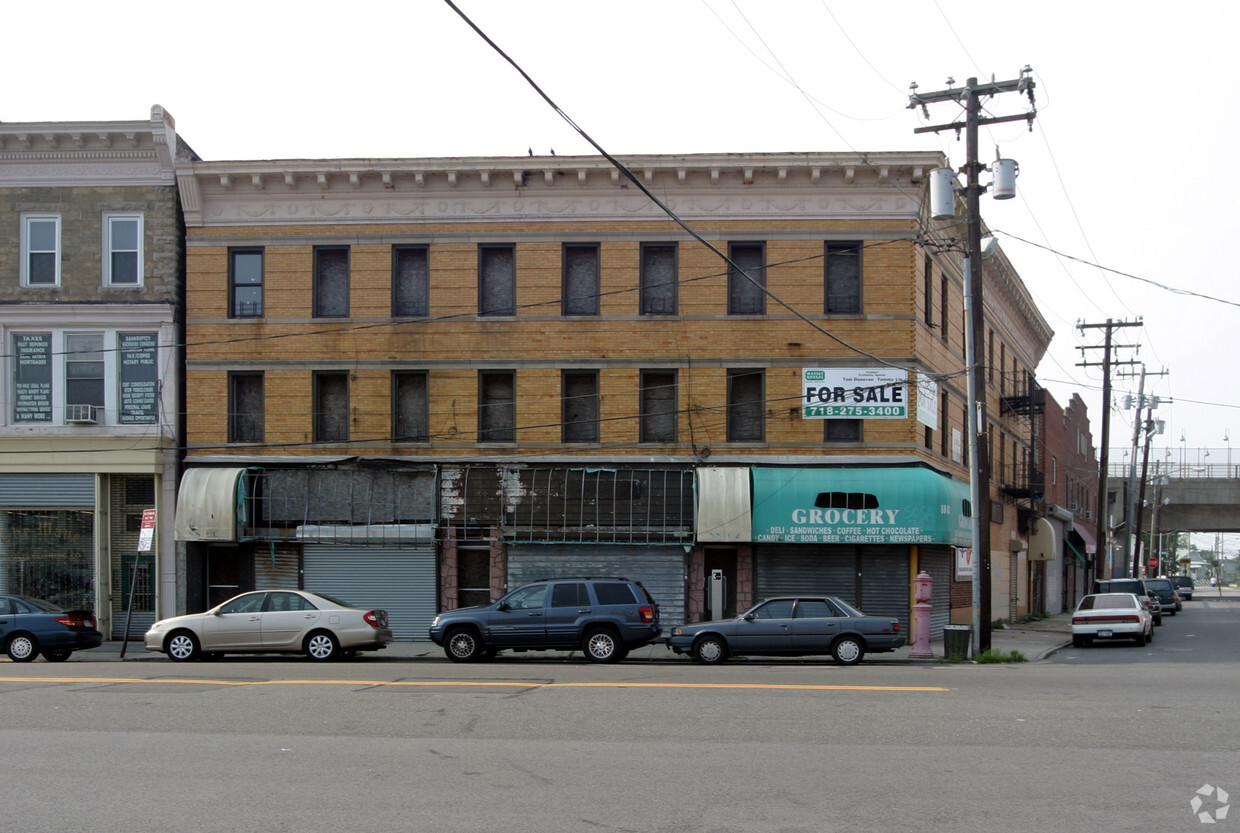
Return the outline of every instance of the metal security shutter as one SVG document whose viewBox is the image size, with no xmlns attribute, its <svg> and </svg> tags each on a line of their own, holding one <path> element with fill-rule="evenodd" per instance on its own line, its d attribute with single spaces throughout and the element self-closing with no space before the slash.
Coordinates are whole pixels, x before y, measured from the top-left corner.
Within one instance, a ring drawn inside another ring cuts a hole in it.
<svg viewBox="0 0 1240 833">
<path fill-rule="evenodd" d="M 358 607 L 381 608 L 388 612 L 391 629 L 396 639 L 427 640 L 429 625 L 437 612 L 436 571 L 435 553 L 433 547 L 368 547 L 314 544 L 304 546 L 304 590 L 327 594 Z"/>
<path fill-rule="evenodd" d="M 300 550 L 296 545 L 282 544 L 269 545 L 260 543 L 256 545 L 254 556 L 255 587 L 263 589 L 300 589 Z"/>
<path fill-rule="evenodd" d="M 906 546 L 860 546 L 859 550 L 861 567 L 861 595 L 858 606 L 868 615 L 899 618 L 904 633 L 910 636 L 910 595 L 909 552 Z"/>
<path fill-rule="evenodd" d="M 95 474 L 53 474 L 31 473 L 27 474 L 0 474 L 0 506 L 60 507 L 77 506 L 93 507 L 95 503 Z"/>
<path fill-rule="evenodd" d="M 855 548 L 851 546 L 823 547 L 796 545 L 773 545 L 756 547 L 756 600 L 786 595 L 832 595 L 852 603 L 856 601 L 856 565 Z"/>
<path fill-rule="evenodd" d="M 673 627 L 684 623 L 686 606 L 686 578 L 685 555 L 682 547 L 649 547 L 618 545 L 574 545 L 510 545 L 508 549 L 508 590 L 537 579 L 567 576 L 622 576 L 640 582 L 654 598 L 660 609 L 660 622 L 665 634 Z"/>
<path fill-rule="evenodd" d="M 942 637 L 944 626 L 950 623 L 950 603 L 953 556 L 951 547 L 921 545 L 919 549 L 919 570 L 927 572 L 933 579 L 932 592 L 931 639 Z"/>
</svg>

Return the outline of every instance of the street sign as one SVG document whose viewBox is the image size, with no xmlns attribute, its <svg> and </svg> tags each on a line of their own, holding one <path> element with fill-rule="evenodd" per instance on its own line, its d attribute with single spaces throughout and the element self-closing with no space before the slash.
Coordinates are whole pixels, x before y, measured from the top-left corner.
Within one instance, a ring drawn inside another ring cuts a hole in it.
<svg viewBox="0 0 1240 833">
<path fill-rule="evenodd" d="M 137 548 L 139 552 L 147 552 L 151 551 L 153 542 L 153 536 L 156 518 L 156 509 L 147 509 L 143 511 Z"/>
</svg>

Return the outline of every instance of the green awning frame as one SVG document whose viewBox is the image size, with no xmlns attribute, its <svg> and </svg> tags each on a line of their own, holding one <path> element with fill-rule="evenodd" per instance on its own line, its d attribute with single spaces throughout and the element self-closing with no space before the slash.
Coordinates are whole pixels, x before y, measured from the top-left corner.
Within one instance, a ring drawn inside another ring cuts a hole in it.
<svg viewBox="0 0 1240 833">
<path fill-rule="evenodd" d="M 969 486 L 928 468 L 895 466 L 846 468 L 751 468 L 753 500 L 753 542 L 761 543 L 858 544 L 941 544 L 967 547 L 971 544 Z"/>
<path fill-rule="evenodd" d="M 1081 568 L 1087 568 L 1088 564 L 1086 556 L 1080 552 L 1080 551 L 1069 539 L 1065 538 L 1064 541 L 1077 557 L 1079 564 Z"/>
</svg>

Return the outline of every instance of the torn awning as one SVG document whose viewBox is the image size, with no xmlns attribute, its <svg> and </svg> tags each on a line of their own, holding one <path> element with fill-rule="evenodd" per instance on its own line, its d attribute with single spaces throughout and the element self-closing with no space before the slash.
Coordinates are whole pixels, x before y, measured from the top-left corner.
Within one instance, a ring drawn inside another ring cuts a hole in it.
<svg viewBox="0 0 1240 833">
<path fill-rule="evenodd" d="M 189 542 L 235 542 L 241 540 L 246 517 L 245 512 L 244 476 L 246 468 L 204 468 L 190 468 L 183 473 L 178 494 L 174 530 L 175 540 Z"/>
<path fill-rule="evenodd" d="M 701 467 L 696 470 L 696 541 L 706 543 L 726 543 L 749 542 L 752 534 L 750 475 L 748 467 Z"/>
<path fill-rule="evenodd" d="M 1059 559 L 1061 537 L 1057 535 L 1052 523 L 1045 518 L 1040 517 L 1035 519 L 1035 529 L 1030 538 L 1027 558 L 1031 561 L 1053 561 Z"/>
<path fill-rule="evenodd" d="M 758 543 L 925 544 L 967 545 L 971 544 L 969 486 L 924 467 L 822 468 L 751 468 L 753 496 L 753 541 Z"/>
</svg>

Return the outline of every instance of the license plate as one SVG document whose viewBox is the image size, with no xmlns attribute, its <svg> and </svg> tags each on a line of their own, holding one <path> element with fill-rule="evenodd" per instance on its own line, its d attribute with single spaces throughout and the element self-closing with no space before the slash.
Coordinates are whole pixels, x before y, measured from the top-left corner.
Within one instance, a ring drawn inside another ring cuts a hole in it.
<svg viewBox="0 0 1240 833">
<path fill-rule="evenodd" d="M 1104 638 L 1108 638 L 1113 636 L 1112 630 L 1100 630 L 1097 635 Z"/>
</svg>

